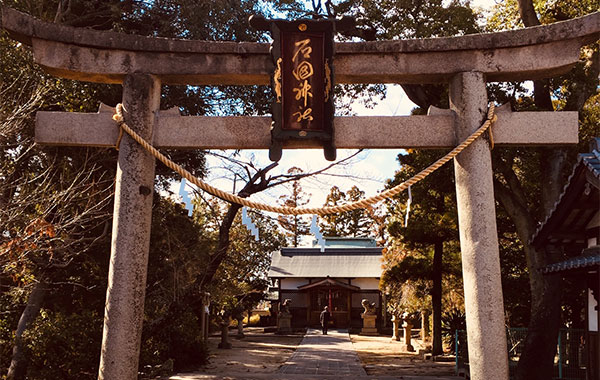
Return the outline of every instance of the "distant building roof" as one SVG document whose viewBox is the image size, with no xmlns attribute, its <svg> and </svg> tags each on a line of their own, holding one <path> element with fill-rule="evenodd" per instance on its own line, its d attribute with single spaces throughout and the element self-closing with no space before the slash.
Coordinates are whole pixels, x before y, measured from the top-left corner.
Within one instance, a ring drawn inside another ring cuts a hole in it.
<svg viewBox="0 0 600 380">
<path fill-rule="evenodd" d="M 371 238 L 365 237 L 325 237 L 325 247 L 332 247 L 330 248 L 339 247 L 343 248 L 348 247 L 371 247 L 375 248 L 377 246 L 375 240 Z M 313 247 L 318 247 L 319 245 L 317 240 L 313 240 Z"/>
<path fill-rule="evenodd" d="M 600 209 L 599 195 L 600 183 L 600 138 L 595 138 L 592 143 L 591 152 L 579 155 L 578 160 L 568 181 L 556 203 L 546 219 L 538 228 L 531 238 L 532 244 L 539 246 L 547 243 L 558 244 L 578 244 L 585 249 L 585 228 Z"/>
<path fill-rule="evenodd" d="M 287 277 L 320 278 L 330 277 L 337 278 L 352 278 L 363 277 L 380 278 L 382 271 L 382 249 L 377 247 L 369 247 L 365 248 L 326 248 L 322 253 L 319 248 L 283 248 L 279 251 L 273 253 L 268 277 Z"/>
</svg>

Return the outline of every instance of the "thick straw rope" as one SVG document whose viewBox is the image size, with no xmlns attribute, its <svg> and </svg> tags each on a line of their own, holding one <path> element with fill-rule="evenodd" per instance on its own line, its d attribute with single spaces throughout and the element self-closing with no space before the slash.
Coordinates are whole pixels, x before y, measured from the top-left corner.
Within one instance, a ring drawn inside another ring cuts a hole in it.
<svg viewBox="0 0 600 380">
<path fill-rule="evenodd" d="M 172 161 L 156 149 L 124 123 L 123 114 L 123 104 L 116 105 L 116 112 L 113 118 L 121 129 L 126 132 L 145 149 L 161 162 L 201 189 L 213 195 L 229 202 L 260 210 L 290 215 L 311 214 L 324 215 L 345 212 L 357 209 L 364 209 L 387 198 L 393 197 L 409 187 L 417 183 L 452 159 L 490 128 L 497 118 L 494 112 L 495 108 L 494 104 L 490 103 L 486 120 L 483 125 L 459 145 L 447 154 L 408 180 L 394 187 L 369 198 L 342 205 L 316 208 L 301 208 L 295 207 L 273 206 L 249 200 L 227 192 L 222 191 L 198 179 L 185 169 Z"/>
</svg>

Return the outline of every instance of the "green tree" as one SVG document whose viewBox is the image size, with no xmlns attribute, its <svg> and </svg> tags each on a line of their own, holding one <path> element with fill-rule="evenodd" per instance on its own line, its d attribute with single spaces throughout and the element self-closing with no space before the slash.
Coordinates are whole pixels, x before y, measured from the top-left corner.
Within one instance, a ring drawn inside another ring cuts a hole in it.
<svg viewBox="0 0 600 380">
<path fill-rule="evenodd" d="M 441 328 L 442 308 L 442 296 L 443 258 L 445 242 L 458 241 L 456 204 L 454 193 L 454 187 L 453 174 L 451 166 L 445 166 L 437 171 L 421 182 L 411 188 L 412 198 L 409 215 L 404 206 L 408 199 L 407 191 L 401 194 L 390 204 L 390 214 L 397 216 L 392 219 L 388 226 L 388 230 L 392 239 L 397 239 L 412 251 L 427 251 L 433 246 L 433 256 L 431 261 L 426 264 L 420 264 L 428 270 L 415 272 L 413 276 L 430 279 L 432 285 L 430 289 L 431 301 L 431 306 L 433 313 L 433 355 L 439 355 L 443 353 Z M 407 155 L 397 155 L 401 167 L 388 186 L 392 187 L 410 178 L 423 169 L 441 154 L 436 151 L 413 151 Z M 401 268 L 409 264 L 401 262 L 396 264 Z M 421 258 L 428 261 L 427 254 Z M 395 267 L 389 269 L 394 272 Z"/>
<path fill-rule="evenodd" d="M 284 214 L 278 216 L 279 225 L 286 231 L 287 236 L 291 239 L 291 243 L 293 247 L 297 247 L 301 237 L 309 233 L 309 223 L 304 215 L 282 215 Z M 288 193 L 284 194 L 279 197 L 279 204 L 286 207 L 302 207 L 308 204 L 310 200 L 310 194 L 304 192 L 299 181 L 294 181 L 287 187 Z M 304 171 L 297 167 L 293 167 L 288 170 L 288 174 L 300 174 Z"/>
<path fill-rule="evenodd" d="M 368 236 L 371 232 L 371 228 L 374 222 L 371 220 L 370 215 L 365 209 L 356 209 L 348 212 L 346 216 L 347 222 L 347 233 L 353 237 Z M 360 200 L 365 198 L 365 192 L 361 190 L 356 186 L 352 186 L 346 193 L 346 198 L 349 203 L 360 201 Z"/>
<path fill-rule="evenodd" d="M 98 102 L 87 102 L 86 98 L 111 97 L 114 92 L 110 86 L 93 86 L 53 80 L 34 67 L 28 48 L 12 41 L 3 32 L 0 36 L 0 49 L 4 63 L 0 72 L 0 128 L 0 218 L 0 258 L 3 302 L 1 307 L 15 333 L 12 359 L 3 357 L 0 363 L 5 370 L 10 366 L 9 378 L 24 378 L 27 361 L 24 345 L 25 332 L 33 323 L 45 301 L 62 288 L 61 283 L 73 283 L 69 271 L 79 259 L 107 237 L 112 191 L 111 169 L 107 169 L 103 163 L 112 154 L 101 151 L 49 148 L 43 149 L 33 143 L 34 112 L 39 109 L 60 109 L 90 111 Z M 21 297 L 10 297 L 21 292 Z"/>
<path fill-rule="evenodd" d="M 234 173 L 245 182 L 244 186 L 238 191 L 238 196 L 245 198 L 268 189 L 297 181 L 301 179 L 325 173 L 332 168 L 338 165 L 342 165 L 349 161 L 359 153 L 358 151 L 348 156 L 332 163 L 325 167 L 315 171 L 292 174 L 283 174 L 269 175 L 269 172 L 277 166 L 276 162 L 262 168 L 256 168 L 252 162 L 244 162 L 238 159 L 234 159 L 226 158 L 230 162 L 229 171 Z M 214 278 L 220 265 L 227 256 L 231 242 L 230 234 L 233 223 L 239 211 L 242 207 L 240 204 L 235 203 L 228 204 L 228 208 L 219 225 L 219 236 L 218 243 L 206 271 L 198 276 L 197 283 L 200 288 L 206 287 Z"/>
<path fill-rule="evenodd" d="M 364 209 L 356 209 L 349 211 L 330 214 L 322 216 L 320 226 L 322 232 L 324 236 L 338 237 L 343 236 L 360 237 L 369 236 L 373 223 L 369 213 Z M 341 191 L 338 186 L 332 186 L 323 206 L 337 206 L 358 201 L 364 198 L 365 193 L 356 186 L 354 186 L 346 192 Z"/>
<path fill-rule="evenodd" d="M 323 236 L 329 236 L 336 237 L 344 235 L 344 225 L 345 223 L 341 214 L 334 213 L 336 214 L 331 214 L 325 215 L 321 218 L 323 221 L 320 226 Z M 330 190 L 330 192 L 327 196 L 324 206 L 335 206 L 342 205 L 346 199 L 346 195 L 337 186 L 333 186 Z"/>
<path fill-rule="evenodd" d="M 230 243 L 227 254 L 222 260 L 212 280 L 204 287 L 206 291 L 210 292 L 213 318 L 219 322 L 224 336 L 228 335 L 228 328 L 231 318 L 240 320 L 243 312 L 252 308 L 262 299 L 267 288 L 266 274 L 269 268 L 271 254 L 285 244 L 285 237 L 277 227 L 275 221 L 258 212 L 250 211 L 249 216 L 257 227 L 259 232 L 258 240 L 242 223 L 239 213 L 235 216 L 235 222 L 229 230 Z M 211 217 L 216 223 L 210 233 L 213 246 L 218 246 L 219 237 L 223 230 L 219 227 L 224 217 L 230 213 L 231 208 L 211 202 L 199 201 L 194 215 L 196 219 L 202 215 L 211 214 Z M 210 261 L 214 259 L 214 250 L 206 260 L 210 265 Z"/>
</svg>

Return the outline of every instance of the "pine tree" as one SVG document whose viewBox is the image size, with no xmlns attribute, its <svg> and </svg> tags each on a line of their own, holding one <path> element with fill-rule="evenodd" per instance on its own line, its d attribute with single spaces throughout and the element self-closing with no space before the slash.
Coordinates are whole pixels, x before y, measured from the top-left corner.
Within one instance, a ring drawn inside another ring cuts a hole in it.
<svg viewBox="0 0 600 380">
<path fill-rule="evenodd" d="M 280 214 L 278 217 L 278 221 L 281 227 L 286 231 L 286 235 L 290 240 L 292 246 L 297 247 L 302 236 L 309 234 L 309 223 L 304 215 L 286 215 Z M 291 182 L 288 188 L 289 192 L 280 196 L 279 199 L 279 204 L 286 207 L 301 207 L 307 205 L 310 200 L 311 194 L 304 192 L 299 180 L 296 180 Z M 292 167 L 286 172 L 290 175 L 302 174 L 303 170 L 297 167 Z"/>
</svg>

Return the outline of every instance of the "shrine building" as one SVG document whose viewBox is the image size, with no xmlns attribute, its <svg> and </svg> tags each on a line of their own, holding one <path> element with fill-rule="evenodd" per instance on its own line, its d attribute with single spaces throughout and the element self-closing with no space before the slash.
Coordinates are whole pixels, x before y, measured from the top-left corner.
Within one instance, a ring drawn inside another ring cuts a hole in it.
<svg viewBox="0 0 600 380">
<path fill-rule="evenodd" d="M 334 327 L 341 328 L 362 327 L 361 314 L 364 310 L 361 303 L 364 298 L 375 304 L 378 316 L 378 324 L 381 320 L 382 306 L 382 296 L 379 290 L 379 282 L 382 272 L 382 247 L 377 247 L 373 239 L 365 238 L 336 238 L 326 237 L 324 250 L 318 246 L 310 247 L 284 248 L 273 253 L 268 274 L 280 305 L 286 298 L 291 300 L 290 311 L 292 315 L 292 327 L 318 326 L 320 313 L 327 305 L 332 314 Z"/>
<path fill-rule="evenodd" d="M 580 343 L 583 352 L 577 367 L 585 368 L 588 379 L 600 379 L 600 324 L 599 320 L 600 268 L 600 138 L 594 138 L 592 142 L 590 152 L 580 154 L 562 194 L 547 218 L 538 229 L 530 242 L 535 246 L 561 252 L 562 260 L 539 269 L 545 275 L 557 274 L 572 281 L 584 290 L 586 297 L 584 308 L 585 332 Z"/>
</svg>

